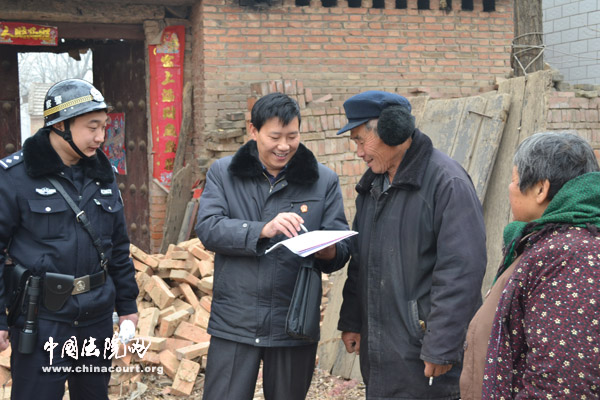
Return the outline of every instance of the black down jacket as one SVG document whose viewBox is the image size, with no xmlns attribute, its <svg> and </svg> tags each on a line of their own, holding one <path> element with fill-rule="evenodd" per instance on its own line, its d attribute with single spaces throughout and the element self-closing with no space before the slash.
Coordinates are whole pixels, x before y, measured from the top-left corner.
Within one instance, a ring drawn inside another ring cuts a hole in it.
<svg viewBox="0 0 600 400">
<path fill-rule="evenodd" d="M 382 175 L 376 175 L 369 169 L 357 185 L 358 196 L 354 229 L 359 231 L 349 267 L 338 330 L 361 333 L 360 359 L 362 375 L 367 385 L 367 399 L 455 399 L 459 397 L 459 380 L 464 339 L 469 321 L 481 303 L 480 289 L 486 266 L 485 232 L 481 206 L 469 177 L 460 165 L 433 147 L 430 139 L 417 130 L 388 191 L 382 192 Z M 431 387 L 424 373 L 424 360 L 438 364 L 454 364 L 450 372 L 435 379 Z"/>
<path fill-rule="evenodd" d="M 317 162 L 313 154 L 302 143 L 287 166 L 284 178 L 272 185 L 262 169 L 255 141 L 249 141 L 234 155 L 216 161 L 209 170 L 201 199 L 196 227 L 196 233 L 206 248 L 215 252 L 215 263 L 213 295 L 208 331 L 213 336 L 242 343 L 268 347 L 304 345 L 308 342 L 289 337 L 285 331 L 285 321 L 301 258 L 282 246 L 266 254 L 265 250 L 279 241 L 286 239 L 285 235 L 259 239 L 262 228 L 280 212 L 295 212 L 301 215 L 308 230 L 348 230 L 338 178 L 334 172 Z M 343 241 L 336 244 L 337 254 L 336 259 L 326 262 L 315 259 L 315 265 L 322 271 L 328 273 L 342 268 L 349 257 L 348 243 Z"/>
</svg>

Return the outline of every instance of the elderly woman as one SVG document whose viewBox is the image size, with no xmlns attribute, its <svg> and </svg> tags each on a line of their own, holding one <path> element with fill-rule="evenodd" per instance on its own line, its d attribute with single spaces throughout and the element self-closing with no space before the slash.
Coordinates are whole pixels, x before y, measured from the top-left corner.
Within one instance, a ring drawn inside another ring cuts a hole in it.
<svg viewBox="0 0 600 400">
<path fill-rule="evenodd" d="M 465 355 L 465 365 L 461 379 L 461 395 L 463 399 L 591 399 L 600 396 L 600 234 L 600 173 L 594 152 L 585 140 L 568 132 L 545 132 L 533 135 L 521 143 L 514 157 L 512 180 L 509 186 L 509 198 L 514 220 L 504 230 L 505 258 L 486 301 L 469 326 Z"/>
</svg>

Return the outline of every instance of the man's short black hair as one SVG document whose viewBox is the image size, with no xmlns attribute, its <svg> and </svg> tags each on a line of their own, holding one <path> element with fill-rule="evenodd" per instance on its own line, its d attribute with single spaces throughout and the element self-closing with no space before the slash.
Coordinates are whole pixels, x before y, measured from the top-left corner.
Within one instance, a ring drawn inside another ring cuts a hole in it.
<svg viewBox="0 0 600 400">
<path fill-rule="evenodd" d="M 254 105 L 251 112 L 251 123 L 259 132 L 265 122 L 274 117 L 278 118 L 284 126 L 288 125 L 294 118 L 298 118 L 298 126 L 300 126 L 301 118 L 299 106 L 295 100 L 288 96 L 282 93 L 270 93 L 260 98 Z"/>
</svg>

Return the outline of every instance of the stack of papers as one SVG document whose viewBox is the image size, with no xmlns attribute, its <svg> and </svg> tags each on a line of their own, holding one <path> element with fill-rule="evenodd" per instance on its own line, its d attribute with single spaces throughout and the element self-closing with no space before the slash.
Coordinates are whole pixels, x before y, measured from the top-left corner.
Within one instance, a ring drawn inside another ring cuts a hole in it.
<svg viewBox="0 0 600 400">
<path fill-rule="evenodd" d="M 281 246 L 285 246 L 291 251 L 300 256 L 305 257 L 342 240 L 357 234 L 358 232 L 350 230 L 321 230 L 317 231 L 311 231 L 277 243 L 265 251 L 265 254 Z"/>
</svg>

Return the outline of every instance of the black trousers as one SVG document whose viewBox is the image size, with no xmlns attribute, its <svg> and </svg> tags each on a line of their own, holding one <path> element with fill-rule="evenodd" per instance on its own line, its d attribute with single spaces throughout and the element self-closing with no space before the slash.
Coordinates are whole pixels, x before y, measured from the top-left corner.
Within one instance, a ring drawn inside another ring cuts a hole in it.
<svg viewBox="0 0 600 400">
<path fill-rule="evenodd" d="M 261 360 L 263 361 L 263 392 L 266 400 L 302 400 L 306 397 L 314 371 L 317 347 L 317 343 L 291 347 L 259 347 L 230 341 L 212 336 L 208 353 L 203 396 L 203 400 L 240 400 L 253 399 Z"/>
<path fill-rule="evenodd" d="M 108 400 L 108 384 L 111 376 L 108 370 L 113 361 L 109 358 L 110 350 L 104 359 L 104 348 L 105 338 L 111 338 L 113 333 L 112 316 L 90 326 L 82 327 L 74 327 L 64 323 L 40 319 L 38 321 L 38 333 L 36 345 L 33 354 L 21 354 L 18 350 L 19 337 L 21 329 L 22 320 L 17 322 L 15 326 L 10 328 L 11 356 L 11 373 L 12 379 L 11 400 L 47 399 L 52 400 L 59 400 L 63 398 L 65 387 L 65 381 L 68 381 L 70 400 Z M 93 355 L 83 356 L 84 347 L 91 351 L 90 338 L 94 338 L 95 347 L 99 350 L 98 356 Z M 50 366 L 50 346 L 44 348 L 50 337 L 57 346 L 53 350 L 52 364 Z M 69 345 L 63 350 L 64 344 L 70 340 L 69 344 L 77 342 L 77 353 L 73 353 L 68 350 Z M 94 368 L 107 371 L 105 372 L 92 372 Z M 43 367 L 54 368 L 49 371 L 44 371 Z M 68 355 L 77 354 L 77 360 Z M 64 371 L 70 368 L 72 372 Z M 75 373 L 76 368 L 81 371 Z"/>
</svg>

